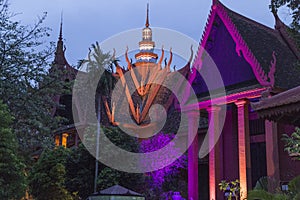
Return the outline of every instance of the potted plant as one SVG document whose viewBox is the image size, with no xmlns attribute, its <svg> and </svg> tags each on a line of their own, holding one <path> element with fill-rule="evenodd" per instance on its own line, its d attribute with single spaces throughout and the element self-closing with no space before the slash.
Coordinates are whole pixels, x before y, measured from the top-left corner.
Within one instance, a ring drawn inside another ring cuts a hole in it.
<svg viewBox="0 0 300 200">
<path fill-rule="evenodd" d="M 238 179 L 231 181 L 222 180 L 220 184 L 219 182 L 219 186 L 220 190 L 224 192 L 225 198 L 226 196 L 228 200 L 238 200 L 239 198 L 240 188 L 240 184 Z"/>
</svg>

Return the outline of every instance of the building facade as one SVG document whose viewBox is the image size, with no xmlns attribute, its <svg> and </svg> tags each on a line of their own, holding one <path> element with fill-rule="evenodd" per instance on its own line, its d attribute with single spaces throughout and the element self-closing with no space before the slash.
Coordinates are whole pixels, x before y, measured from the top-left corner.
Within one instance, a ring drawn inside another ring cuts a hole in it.
<svg viewBox="0 0 300 200">
<path fill-rule="evenodd" d="M 247 196 L 247 192 L 253 188 L 260 177 L 267 176 L 275 182 L 270 190 L 300 174 L 300 163 L 291 160 L 287 153 L 283 151 L 284 145 L 280 135 L 293 132 L 295 123 L 290 123 L 286 121 L 279 121 L 269 118 L 260 118 L 255 109 L 264 109 L 257 106 L 261 99 L 277 95 L 300 85 L 300 70 L 296 65 L 300 58 L 300 52 L 292 38 L 289 34 L 286 26 L 274 12 L 275 28 L 271 28 L 245 17 L 231 10 L 218 1 L 214 0 L 212 4 L 210 14 L 194 60 L 190 60 L 178 72 L 190 82 L 197 96 L 197 102 L 192 104 L 187 100 L 184 108 L 177 108 L 178 101 L 167 88 L 160 86 L 175 73 L 171 70 L 172 52 L 163 66 L 164 54 L 163 48 L 159 57 L 154 51 L 155 47 L 149 22 L 148 9 L 145 27 L 142 31 L 142 39 L 139 44 L 140 50 L 135 56 L 137 62 L 133 63 L 125 52 L 127 67 L 122 68 L 117 61 L 111 76 L 121 81 L 125 92 L 125 96 L 120 96 L 116 103 L 107 98 L 102 98 L 101 117 L 107 125 L 128 127 L 133 133 L 135 125 L 146 126 L 149 122 L 149 111 L 152 105 L 161 103 L 167 111 L 168 120 L 163 128 L 164 132 L 176 130 L 177 123 L 180 118 L 179 112 L 188 112 L 188 136 L 197 133 L 188 150 L 188 200 L 206 199 L 213 200 L 224 199 L 224 195 L 219 189 L 218 184 L 223 180 L 232 180 L 239 179 L 241 188 L 240 195 L 242 200 Z M 56 145 L 62 145 L 68 147 L 79 145 L 79 138 L 72 117 L 65 113 L 70 113 L 70 96 L 56 96 L 57 102 L 65 105 L 65 111 L 55 110 L 54 113 L 67 117 L 71 123 L 55 133 Z M 67 69 L 66 81 L 73 80 L 78 72 L 68 64 L 65 58 L 62 40 L 62 34 L 60 34 L 53 67 Z M 216 76 L 211 68 L 211 58 L 216 66 L 224 82 L 225 95 L 220 92 L 219 84 L 209 87 L 205 84 L 208 78 L 213 80 Z M 117 120 L 116 113 L 123 113 L 117 105 L 125 99 L 129 107 L 130 115 L 134 122 L 134 126 L 125 121 Z M 199 158 L 204 139 L 208 137 L 208 155 Z M 193 116 L 195 112 L 202 113 L 206 120 L 201 122 L 199 128 L 194 129 L 198 123 Z M 175 89 L 183 91 L 188 91 L 179 81 Z M 130 83 L 136 89 L 135 93 L 131 94 L 128 89 Z M 160 123 L 159 113 L 156 122 Z M 226 108 L 225 116 L 221 111 Z M 155 80 L 157 84 L 151 84 Z M 81 123 L 83 130 L 85 125 Z M 126 72 L 130 75 L 125 77 Z M 209 58 L 204 55 L 209 54 Z"/>
</svg>

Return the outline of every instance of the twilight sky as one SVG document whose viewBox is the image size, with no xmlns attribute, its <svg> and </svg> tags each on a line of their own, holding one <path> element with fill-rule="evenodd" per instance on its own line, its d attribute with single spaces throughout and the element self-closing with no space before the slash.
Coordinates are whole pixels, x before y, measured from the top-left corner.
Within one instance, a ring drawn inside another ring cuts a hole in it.
<svg viewBox="0 0 300 200">
<path fill-rule="evenodd" d="M 166 0 L 72 0 L 10 0 L 10 10 L 16 13 L 22 13 L 15 17 L 25 24 L 31 24 L 36 21 L 38 16 L 42 16 L 43 12 L 49 13 L 44 24 L 52 29 L 51 36 L 49 41 L 57 41 L 61 14 L 63 11 L 63 36 L 65 44 L 67 48 L 66 55 L 68 61 L 71 65 L 75 65 L 79 59 L 85 58 L 91 44 L 97 41 L 101 42 L 112 36 L 128 30 L 144 27 L 145 22 L 146 4 L 150 2 L 150 26 L 171 29 L 182 33 L 199 42 L 205 25 L 212 1 L 210 0 L 174 0 L 172 1 Z M 231 9 L 245 16 L 257 21 L 270 27 L 274 27 L 274 19 L 268 8 L 270 0 L 245 0 L 241 1 L 235 0 L 222 0 L 221 2 Z M 289 23 L 288 14 L 288 9 L 282 9 L 279 14 L 284 22 Z M 153 35 L 155 41 L 155 31 Z"/>
</svg>

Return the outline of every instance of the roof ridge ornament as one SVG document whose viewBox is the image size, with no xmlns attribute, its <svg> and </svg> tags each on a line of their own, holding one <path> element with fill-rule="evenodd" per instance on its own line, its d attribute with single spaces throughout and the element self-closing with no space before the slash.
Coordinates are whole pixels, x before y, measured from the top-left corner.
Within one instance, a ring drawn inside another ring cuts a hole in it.
<svg viewBox="0 0 300 200">
<path fill-rule="evenodd" d="M 278 15 L 278 10 L 275 6 L 275 5 L 272 4 L 270 7 L 271 9 L 271 11 L 275 19 L 275 29 L 279 29 L 283 27 L 284 25 L 284 24 L 281 20 Z"/>
<path fill-rule="evenodd" d="M 280 35 L 281 35 L 289 47 L 290 49 L 297 58 L 300 59 L 300 50 L 297 46 L 295 42 L 293 37 L 290 36 L 287 30 L 287 28 L 286 24 L 282 21 L 278 15 L 278 10 L 273 3 L 270 7 L 275 19 L 275 29 L 279 31 Z"/>
</svg>

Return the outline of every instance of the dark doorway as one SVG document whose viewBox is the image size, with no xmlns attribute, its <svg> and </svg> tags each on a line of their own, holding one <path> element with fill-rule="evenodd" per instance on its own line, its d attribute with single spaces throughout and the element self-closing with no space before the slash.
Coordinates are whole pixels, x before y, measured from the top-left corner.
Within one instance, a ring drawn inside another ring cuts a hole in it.
<svg viewBox="0 0 300 200">
<path fill-rule="evenodd" d="M 266 160 L 266 146 L 265 142 L 261 142 L 257 143 L 251 143 L 251 171 L 252 183 L 252 187 L 254 187 L 259 178 L 260 178 L 267 175 Z"/>
<path fill-rule="evenodd" d="M 209 200 L 209 171 L 208 162 L 203 162 L 202 164 L 201 160 L 198 166 L 198 186 L 199 196 L 199 200 Z"/>
</svg>

